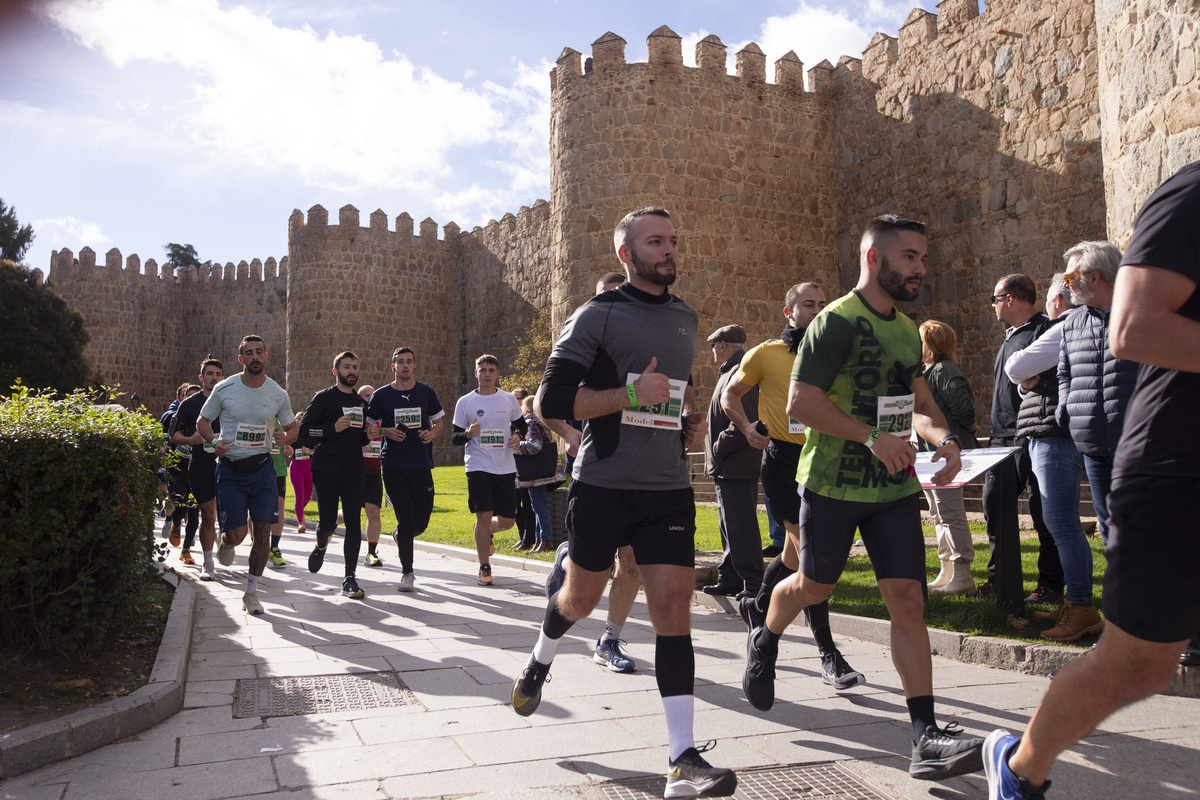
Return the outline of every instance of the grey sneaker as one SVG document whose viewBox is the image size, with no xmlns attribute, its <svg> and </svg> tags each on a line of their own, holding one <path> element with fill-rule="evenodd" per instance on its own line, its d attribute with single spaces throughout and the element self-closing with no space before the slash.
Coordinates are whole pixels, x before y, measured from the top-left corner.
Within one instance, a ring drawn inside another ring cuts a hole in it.
<svg viewBox="0 0 1200 800">
<path fill-rule="evenodd" d="M 413 572 L 403 573 L 398 588 L 399 592 L 413 592 L 415 589 L 415 578 Z"/>
<path fill-rule="evenodd" d="M 633 673 L 636 669 L 636 663 L 622 652 L 620 648 L 624 641 L 617 639 L 607 639 L 602 637 L 597 643 L 593 657 L 593 662 L 615 673 Z"/>
<path fill-rule="evenodd" d="M 918 741 L 913 745 L 909 773 L 914 778 L 922 780 L 939 780 L 983 769 L 983 739 L 972 737 L 961 737 L 963 730 L 952 721 L 944 729 L 929 725 Z"/>
<path fill-rule="evenodd" d="M 831 654 L 821 654 L 821 667 L 824 683 L 832 686 L 839 691 L 865 684 L 866 680 L 863 674 L 852 669 L 838 650 L 834 650 Z"/>
<path fill-rule="evenodd" d="M 243 596 L 243 609 L 252 615 L 260 615 L 264 614 L 264 609 L 256 593 L 246 592 Z"/>
<path fill-rule="evenodd" d="M 220 564 L 224 566 L 230 566 L 234 563 L 235 547 L 226 544 L 223 536 L 219 540 L 219 544 L 217 557 Z"/>
<path fill-rule="evenodd" d="M 732 770 L 725 768 L 716 768 L 709 764 L 700 754 L 715 747 L 715 741 L 711 741 L 700 748 L 691 747 L 686 750 L 674 761 L 670 761 L 665 790 L 663 798 L 722 797 L 732 795 L 737 787 L 737 776 Z"/>
</svg>

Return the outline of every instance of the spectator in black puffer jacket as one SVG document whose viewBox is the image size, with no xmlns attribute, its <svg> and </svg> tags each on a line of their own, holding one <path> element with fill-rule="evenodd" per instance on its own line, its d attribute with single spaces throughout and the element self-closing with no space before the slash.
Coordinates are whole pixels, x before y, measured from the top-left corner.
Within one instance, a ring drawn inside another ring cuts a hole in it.
<svg viewBox="0 0 1200 800">
<path fill-rule="evenodd" d="M 1121 251 L 1109 242 L 1083 241 L 1066 251 L 1064 257 L 1067 267 L 1064 278 L 1074 302 L 1087 307 L 1063 323 L 1063 342 L 1058 366 L 1059 402 L 1055 420 L 1068 431 L 1083 457 L 1100 531 L 1106 543 L 1108 536 L 1107 499 L 1111 482 L 1112 460 L 1123 426 L 1125 411 L 1136 381 L 1138 366 L 1135 362 L 1117 358 L 1111 353 L 1108 337 L 1109 317 L 1117 271 L 1121 258 Z"/>
</svg>

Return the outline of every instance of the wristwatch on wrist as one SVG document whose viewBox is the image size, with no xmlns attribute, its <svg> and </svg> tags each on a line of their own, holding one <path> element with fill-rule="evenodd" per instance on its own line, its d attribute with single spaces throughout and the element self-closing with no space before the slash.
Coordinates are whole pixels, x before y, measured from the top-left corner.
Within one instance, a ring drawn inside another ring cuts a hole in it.
<svg viewBox="0 0 1200 800">
<path fill-rule="evenodd" d="M 960 440 L 957 435 L 952 434 L 947 436 L 940 440 L 939 447 L 944 445 L 948 442 L 953 441 L 959 448 L 961 452 L 962 447 Z"/>
</svg>

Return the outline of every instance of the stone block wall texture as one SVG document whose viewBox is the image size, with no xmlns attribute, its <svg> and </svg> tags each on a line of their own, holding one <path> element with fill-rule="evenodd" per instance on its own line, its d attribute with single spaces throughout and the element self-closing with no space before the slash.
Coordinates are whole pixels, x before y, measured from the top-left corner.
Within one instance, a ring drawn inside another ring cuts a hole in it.
<svg viewBox="0 0 1200 800">
<path fill-rule="evenodd" d="M 492 351 L 505 365 L 515 356 L 514 337 L 548 306 L 556 328 L 589 295 L 598 276 L 618 267 L 610 232 L 621 215 L 641 205 L 662 205 L 671 210 L 679 236 L 680 277 L 672 290 L 697 308 L 701 318 L 694 372 L 701 401 L 706 401 L 716 376 L 703 338 L 719 325 L 742 323 L 753 343 L 779 334 L 783 294 L 795 282 L 817 280 L 833 300 L 858 280 L 858 236 L 869 217 L 891 211 L 929 223 L 929 272 L 919 300 L 902 309 L 917 319 L 940 318 L 959 331 L 959 361 L 972 382 L 982 425 L 987 430 L 993 357 L 1004 333 L 987 300 L 998 277 L 1026 272 L 1043 291 L 1067 247 L 1081 239 L 1109 237 L 1123 245 L 1138 205 L 1177 167 L 1200 156 L 1200 75 L 1196 67 L 1198 0 L 993 0 L 981 16 L 976 0 L 942 0 L 935 15 L 915 8 L 898 32 L 876 34 L 860 58 L 848 56 L 807 69 L 792 52 L 771 65 L 753 42 L 733 55 L 736 75 L 726 72 L 730 55 L 718 36 L 707 36 L 696 45 L 696 68 L 683 66 L 681 38 L 665 25 L 649 34 L 647 63 L 626 63 L 624 39 L 610 31 L 593 42 L 590 59 L 568 46 L 551 72 L 551 198 L 468 232 L 426 218 L 415 233 L 413 218 L 372 212 L 365 228 L 354 206 L 341 208 L 335 225 L 321 206 L 291 214 L 286 265 L 228 264 L 209 275 L 165 275 L 113 250 L 101 267 L 90 250 L 55 254 L 52 277 L 67 301 L 83 312 L 93 337 L 89 354 L 99 371 L 160 407 L 206 352 L 220 354 L 236 371 L 236 342 L 251 329 L 269 340 L 272 375 L 284 379 L 297 409 L 330 380 L 332 356 L 347 348 L 359 353 L 364 382 L 384 383 L 392 348 L 407 343 L 418 353 L 418 377 L 436 388 L 448 410 L 474 383 L 471 373 L 475 356 Z"/>
<path fill-rule="evenodd" d="M 971 380 L 980 422 L 988 428 L 994 356 L 1004 336 L 989 299 L 998 278 L 1014 272 L 1030 275 L 1043 293 L 1054 273 L 1062 270 L 1061 252 L 1081 239 L 1105 239 L 1105 210 L 1097 94 L 1097 45 L 1091 5 L 1065 0 L 1034 3 L 996 0 L 981 17 L 971 3 L 943 0 L 937 16 L 915 9 L 901 30 L 898 44 L 878 33 L 862 57 L 861 72 L 846 62 L 831 71 L 838 224 L 838 257 L 845 286 L 853 285 L 858 276 L 858 239 L 867 220 L 880 213 L 895 212 L 924 221 L 928 225 L 929 268 L 919 299 L 903 306 L 917 321 L 933 317 L 953 326 L 958 333 L 960 366 Z"/>
<path fill-rule="evenodd" d="M 1107 207 L 1107 225 L 1110 239 L 1122 247 L 1128 242 L 1136 212 L 1158 185 L 1184 165 L 1200 159 L 1200 60 L 1200 3 L 1195 0 L 1096 0 L 1099 64 L 1099 95 Z"/>
<path fill-rule="evenodd" d="M 85 354 L 107 385 L 118 385 L 127 397 L 137 392 L 149 411 L 160 415 L 174 398 L 174 390 L 180 383 L 197 380 L 200 362 L 210 354 L 224 362 L 227 375 L 239 371 L 236 348 L 243 336 L 255 332 L 269 345 L 268 375 L 286 386 L 286 281 L 287 259 L 233 263 L 212 266 L 211 272 L 185 268 L 176 272 L 169 264 L 160 269 L 153 259 L 147 260 L 143 273 L 139 257 L 131 254 L 122 266 L 122 254 L 114 247 L 99 264 L 92 248 L 84 247 L 77 258 L 67 248 L 52 254 L 49 279 L 68 303 L 82 314 L 91 339 Z"/>
</svg>

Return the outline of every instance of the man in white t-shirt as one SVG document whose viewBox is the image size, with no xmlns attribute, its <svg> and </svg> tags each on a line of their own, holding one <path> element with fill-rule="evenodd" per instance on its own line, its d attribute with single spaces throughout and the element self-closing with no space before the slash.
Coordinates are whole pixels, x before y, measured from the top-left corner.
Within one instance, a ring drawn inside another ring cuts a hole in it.
<svg viewBox="0 0 1200 800">
<path fill-rule="evenodd" d="M 263 614 L 264 610 L 257 595 L 257 586 L 265 568 L 269 552 L 271 527 L 278 519 L 278 491 L 274 466 L 270 453 L 273 442 L 283 445 L 295 441 L 298 425 L 286 391 L 265 374 L 267 352 L 264 341 L 256 335 L 248 335 L 239 344 L 239 358 L 244 370 L 216 384 L 200 411 L 196 427 L 205 442 L 213 444 L 218 461 L 215 474 L 216 495 L 220 528 L 218 559 L 223 566 L 232 566 L 235 547 L 243 541 L 248 531 L 247 516 L 254 522 L 254 531 L 247 586 L 243 599 L 244 610 L 253 615 Z M 220 419 L 220 434 L 214 434 L 211 422 Z"/>
<path fill-rule="evenodd" d="M 492 537 L 495 532 L 510 529 L 515 523 L 518 499 L 515 483 L 516 467 L 513 453 L 527 431 L 519 401 L 511 393 L 498 389 L 499 363 L 495 355 L 485 354 L 476 359 L 475 374 L 479 388 L 460 398 L 455 407 L 451 440 L 456 446 L 464 446 L 469 508 L 476 516 L 473 531 L 479 565 L 478 584 L 492 586 L 490 557 L 493 552 Z"/>
</svg>

